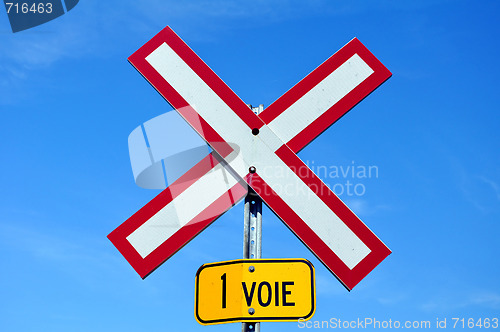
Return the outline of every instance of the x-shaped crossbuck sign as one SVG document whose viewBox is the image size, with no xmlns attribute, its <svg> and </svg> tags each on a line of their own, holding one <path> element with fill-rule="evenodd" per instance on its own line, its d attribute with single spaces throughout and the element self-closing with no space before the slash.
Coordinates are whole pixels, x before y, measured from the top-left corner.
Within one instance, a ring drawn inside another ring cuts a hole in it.
<svg viewBox="0 0 500 332">
<path fill-rule="evenodd" d="M 257 116 L 170 28 L 166 27 L 129 58 L 132 64 L 206 141 L 215 150 L 167 188 L 111 233 L 108 237 L 143 279 L 248 193 L 250 186 L 274 212 L 345 286 L 349 291 L 391 252 L 368 228 L 295 154 L 392 75 L 356 38 L 351 41 Z"/>
</svg>

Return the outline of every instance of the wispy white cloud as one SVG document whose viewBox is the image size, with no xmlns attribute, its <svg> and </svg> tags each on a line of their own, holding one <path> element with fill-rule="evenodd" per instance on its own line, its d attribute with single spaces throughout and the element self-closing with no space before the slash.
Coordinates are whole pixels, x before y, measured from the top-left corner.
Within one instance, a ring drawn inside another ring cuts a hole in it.
<svg viewBox="0 0 500 332">
<path fill-rule="evenodd" d="M 72 58 L 73 59 L 88 56 L 91 52 L 94 32 L 86 21 L 71 12 L 63 16 L 38 27 L 17 33 L 2 34 L 2 46 L 0 50 L 0 82 L 3 92 L 0 104 L 16 104 L 28 98 L 33 93 L 26 88 L 24 83 L 29 80 L 38 79 L 55 64 L 64 59 Z M 58 24 L 57 20 L 64 20 L 62 24 Z M 59 29 L 54 29 L 55 25 Z"/>
<path fill-rule="evenodd" d="M 500 193 L 499 186 L 492 180 L 482 175 L 469 175 L 463 169 L 460 173 L 460 178 L 459 187 L 465 199 L 480 212 L 487 214 L 497 210 L 500 206 Z"/>
<path fill-rule="evenodd" d="M 72 231 L 64 231 L 62 235 L 60 230 L 45 231 L 32 225 L 13 224 L 0 220 L 0 245 L 8 252 L 17 253 L 23 257 L 23 262 L 13 260 L 7 255 L 3 255 L 4 267 L 8 264 L 12 264 L 11 268 L 15 269 L 18 264 L 41 264 L 54 269 L 54 274 L 60 274 L 89 289 L 99 288 L 107 286 L 97 282 L 104 273 L 116 277 L 127 268 L 126 264 L 116 255 L 111 254 L 112 246 L 104 236 L 94 237 L 89 234 L 84 234 Z"/>
<path fill-rule="evenodd" d="M 394 292 L 383 297 L 379 297 L 378 300 L 379 303 L 386 306 L 391 306 L 399 304 L 404 302 L 410 299 L 410 296 L 408 292 L 403 292 L 397 293 L 399 292 Z"/>
<path fill-rule="evenodd" d="M 493 309 L 500 309 L 500 294 L 493 292 L 482 292 L 484 293 L 475 294 L 469 297 L 468 305 L 476 305 L 485 307 Z"/>
<path fill-rule="evenodd" d="M 425 312 L 434 312 L 438 311 L 443 312 L 459 309 L 474 307 L 478 307 L 488 309 L 494 309 L 492 310 L 500 309 L 500 294 L 494 291 L 490 291 L 480 290 L 481 291 L 456 293 L 451 296 L 437 296 L 421 304 L 420 309 Z"/>
<path fill-rule="evenodd" d="M 451 174 L 454 178 L 458 190 L 462 195 L 465 201 L 467 202 L 478 211 L 484 214 L 488 214 L 494 212 L 498 212 L 500 209 L 500 187 L 497 181 L 494 180 L 496 170 L 485 169 L 480 172 L 475 169 L 468 169 L 459 158 L 451 154 L 445 149 L 443 149 L 443 153 L 446 157 L 450 166 Z"/>
<path fill-rule="evenodd" d="M 375 205 L 371 204 L 368 200 L 361 198 L 350 198 L 343 200 L 346 204 L 356 215 L 361 216 L 368 216 L 376 214 L 383 211 L 388 211 L 393 210 L 391 206 L 387 204 L 379 204 Z"/>
<path fill-rule="evenodd" d="M 176 2 L 172 1 L 168 2 L 161 0 L 150 0 L 145 4 L 141 4 L 137 6 L 138 11 L 142 13 L 147 17 L 151 19 L 165 21 L 165 18 L 192 17 L 197 17 L 201 19 L 212 18 L 226 19 L 239 18 L 253 18 L 252 24 L 262 24 L 264 20 L 286 20 L 301 15 L 306 15 L 309 13 L 316 13 L 327 5 L 327 1 L 321 0 L 311 1 L 305 2 L 301 1 L 287 0 L 269 1 L 261 0 L 245 1 L 237 0 L 210 0 L 183 2 Z"/>
<path fill-rule="evenodd" d="M 484 183 L 488 185 L 489 185 L 496 195 L 496 198 L 499 202 L 500 200 L 500 186 L 495 182 L 483 176 L 478 176 L 478 179 Z"/>
<path fill-rule="evenodd" d="M 75 252 L 79 249 L 77 244 L 63 239 L 36 231 L 34 229 L 27 227 L 15 226 L 4 222 L 0 224 L 0 232 L 3 244 L 12 247 L 17 251 L 26 252 L 33 257 L 45 261 L 63 261 L 72 259 Z"/>
</svg>

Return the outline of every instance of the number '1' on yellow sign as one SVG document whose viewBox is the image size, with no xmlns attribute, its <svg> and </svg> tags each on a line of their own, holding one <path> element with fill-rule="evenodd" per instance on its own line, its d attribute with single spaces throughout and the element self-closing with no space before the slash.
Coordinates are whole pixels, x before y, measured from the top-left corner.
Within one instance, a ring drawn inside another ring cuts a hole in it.
<svg viewBox="0 0 500 332">
<path fill-rule="evenodd" d="M 287 321 L 296 321 L 301 318 L 307 320 L 313 316 L 315 309 L 315 284 L 314 267 L 310 262 L 304 259 L 246 259 L 205 264 L 199 269 L 196 275 L 195 300 L 195 317 L 199 323 L 205 325 L 234 322 Z"/>
</svg>

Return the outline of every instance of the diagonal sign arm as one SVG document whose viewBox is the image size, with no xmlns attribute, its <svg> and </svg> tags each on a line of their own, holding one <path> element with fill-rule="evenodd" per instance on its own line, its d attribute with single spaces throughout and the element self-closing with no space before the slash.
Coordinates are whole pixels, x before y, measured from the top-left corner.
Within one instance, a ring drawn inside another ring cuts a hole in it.
<svg viewBox="0 0 500 332">
<path fill-rule="evenodd" d="M 221 160 L 216 154 L 212 153 L 207 156 L 107 236 L 110 240 L 142 278 L 146 277 L 165 261 L 230 208 L 244 198 L 248 191 L 246 183 L 241 181 L 224 167 L 225 161 Z"/>
<path fill-rule="evenodd" d="M 355 37 L 347 44 L 264 110 L 259 116 L 287 145 L 293 152 L 297 153 L 309 143 L 387 80 L 393 74 Z"/>
</svg>

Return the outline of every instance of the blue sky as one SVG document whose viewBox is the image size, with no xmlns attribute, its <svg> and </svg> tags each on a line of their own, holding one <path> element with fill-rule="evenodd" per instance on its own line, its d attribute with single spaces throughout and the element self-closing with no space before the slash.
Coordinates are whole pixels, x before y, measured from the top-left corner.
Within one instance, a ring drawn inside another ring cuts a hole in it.
<svg viewBox="0 0 500 332">
<path fill-rule="evenodd" d="M 0 108 L 3 122 L 0 138 L 1 164 L 0 215 L 0 331 L 239 331 L 239 323 L 203 327 L 193 317 L 194 277 L 199 265 L 242 257 L 242 204 L 238 204 L 143 281 L 105 237 L 159 192 L 136 187 L 129 162 L 127 136 L 139 125 L 171 108 L 125 59 L 168 24 L 245 102 L 267 106 L 355 36 L 359 38 L 392 72 L 394 76 L 301 152 L 302 160 L 329 167 L 376 166 L 378 173 L 370 178 L 322 178 L 330 186 L 350 180 L 364 187 L 364 195 L 339 195 L 394 252 L 349 293 L 268 209 L 264 210 L 263 258 L 301 257 L 311 260 L 317 272 L 317 309 L 313 320 L 372 318 L 402 321 L 448 319 L 448 329 L 452 318 L 491 318 L 500 316 L 499 245 L 497 240 L 500 232 L 500 122 L 498 101 L 499 3 L 495 1 L 184 1 L 82 1 L 70 12 L 47 24 L 13 35 L 5 13 L 0 15 Z M 263 323 L 263 331 L 306 330 L 295 323 Z"/>
</svg>

